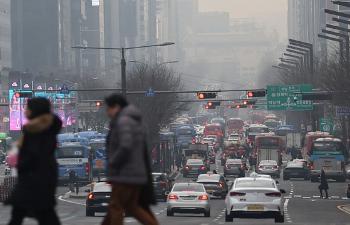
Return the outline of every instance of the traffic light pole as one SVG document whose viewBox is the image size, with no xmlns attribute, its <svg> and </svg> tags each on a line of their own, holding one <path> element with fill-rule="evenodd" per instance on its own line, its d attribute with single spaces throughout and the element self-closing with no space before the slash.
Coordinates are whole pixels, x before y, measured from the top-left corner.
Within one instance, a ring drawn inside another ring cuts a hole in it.
<svg viewBox="0 0 350 225">
<path fill-rule="evenodd" d="M 126 94 L 126 67 L 125 52 L 125 48 L 121 48 L 121 83 L 122 89 L 121 87 L 122 93 L 122 94 L 125 98 Z"/>
</svg>

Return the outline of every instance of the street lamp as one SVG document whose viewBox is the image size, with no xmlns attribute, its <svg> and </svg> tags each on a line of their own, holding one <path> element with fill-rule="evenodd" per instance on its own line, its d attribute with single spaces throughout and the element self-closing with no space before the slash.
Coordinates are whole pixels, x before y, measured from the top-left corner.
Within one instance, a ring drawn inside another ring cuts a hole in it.
<svg viewBox="0 0 350 225">
<path fill-rule="evenodd" d="M 74 46 L 71 48 L 80 49 L 84 49 L 103 50 L 116 50 L 120 51 L 121 55 L 121 71 L 122 95 L 125 96 L 126 96 L 126 68 L 125 51 L 128 50 L 145 48 L 156 47 L 163 47 L 173 45 L 176 43 L 172 42 L 163 42 L 165 43 L 146 45 L 137 46 L 127 47 L 99 47 L 79 46 Z"/>
</svg>

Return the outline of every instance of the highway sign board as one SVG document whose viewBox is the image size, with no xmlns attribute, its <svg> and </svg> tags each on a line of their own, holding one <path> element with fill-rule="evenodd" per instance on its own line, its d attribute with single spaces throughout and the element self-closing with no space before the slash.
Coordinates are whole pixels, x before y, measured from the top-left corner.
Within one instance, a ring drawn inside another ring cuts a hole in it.
<svg viewBox="0 0 350 225">
<path fill-rule="evenodd" d="M 310 100 L 302 100 L 302 92 L 312 92 L 312 85 L 308 84 L 301 84 L 297 85 L 275 85 L 267 86 L 267 110 L 279 110 L 300 111 L 313 110 L 313 102 Z"/>
<path fill-rule="evenodd" d="M 336 106 L 336 116 L 338 117 L 345 116 L 349 116 L 350 114 L 350 107 L 346 106 Z"/>
<path fill-rule="evenodd" d="M 329 118 L 320 118 L 319 123 L 320 131 L 325 132 L 333 133 L 331 132 L 333 132 L 333 128 L 334 124 L 333 125 L 333 120 Z"/>
</svg>

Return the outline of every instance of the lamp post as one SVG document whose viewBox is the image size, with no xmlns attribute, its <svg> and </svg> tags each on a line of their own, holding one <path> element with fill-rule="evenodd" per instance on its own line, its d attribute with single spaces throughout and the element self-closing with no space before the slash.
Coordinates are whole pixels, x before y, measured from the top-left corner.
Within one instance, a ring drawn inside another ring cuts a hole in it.
<svg viewBox="0 0 350 225">
<path fill-rule="evenodd" d="M 129 47 L 97 47 L 79 46 L 75 46 L 71 48 L 80 49 L 89 49 L 100 50 L 98 49 L 105 50 L 116 50 L 120 51 L 121 55 L 121 83 L 122 95 L 125 96 L 126 96 L 126 66 L 125 51 L 128 50 L 139 49 L 144 48 L 157 47 L 161 47 L 173 45 L 176 44 L 173 42 L 166 42 L 159 44 L 145 45 Z"/>
</svg>

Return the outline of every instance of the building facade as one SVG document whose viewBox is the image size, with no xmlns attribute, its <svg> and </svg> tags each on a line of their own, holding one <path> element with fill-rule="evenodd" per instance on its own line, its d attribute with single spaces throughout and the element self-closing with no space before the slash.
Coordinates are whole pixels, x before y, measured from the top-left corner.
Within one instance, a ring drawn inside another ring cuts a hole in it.
<svg viewBox="0 0 350 225">
<path fill-rule="evenodd" d="M 11 68 L 11 17 L 11 13 L 10 2 L 12 1 L 6 0 L 0 0 L 0 71 L 4 68 Z"/>
<path fill-rule="evenodd" d="M 331 23 L 331 16 L 326 14 L 323 9 L 329 9 L 338 10 L 333 3 L 329 0 L 310 0 L 306 1 L 302 0 L 288 0 L 288 37 L 298 40 L 310 43 L 314 45 L 315 56 L 322 57 L 327 56 L 327 41 L 318 37 L 318 35 L 321 31 L 325 27 L 326 23 Z"/>
</svg>

